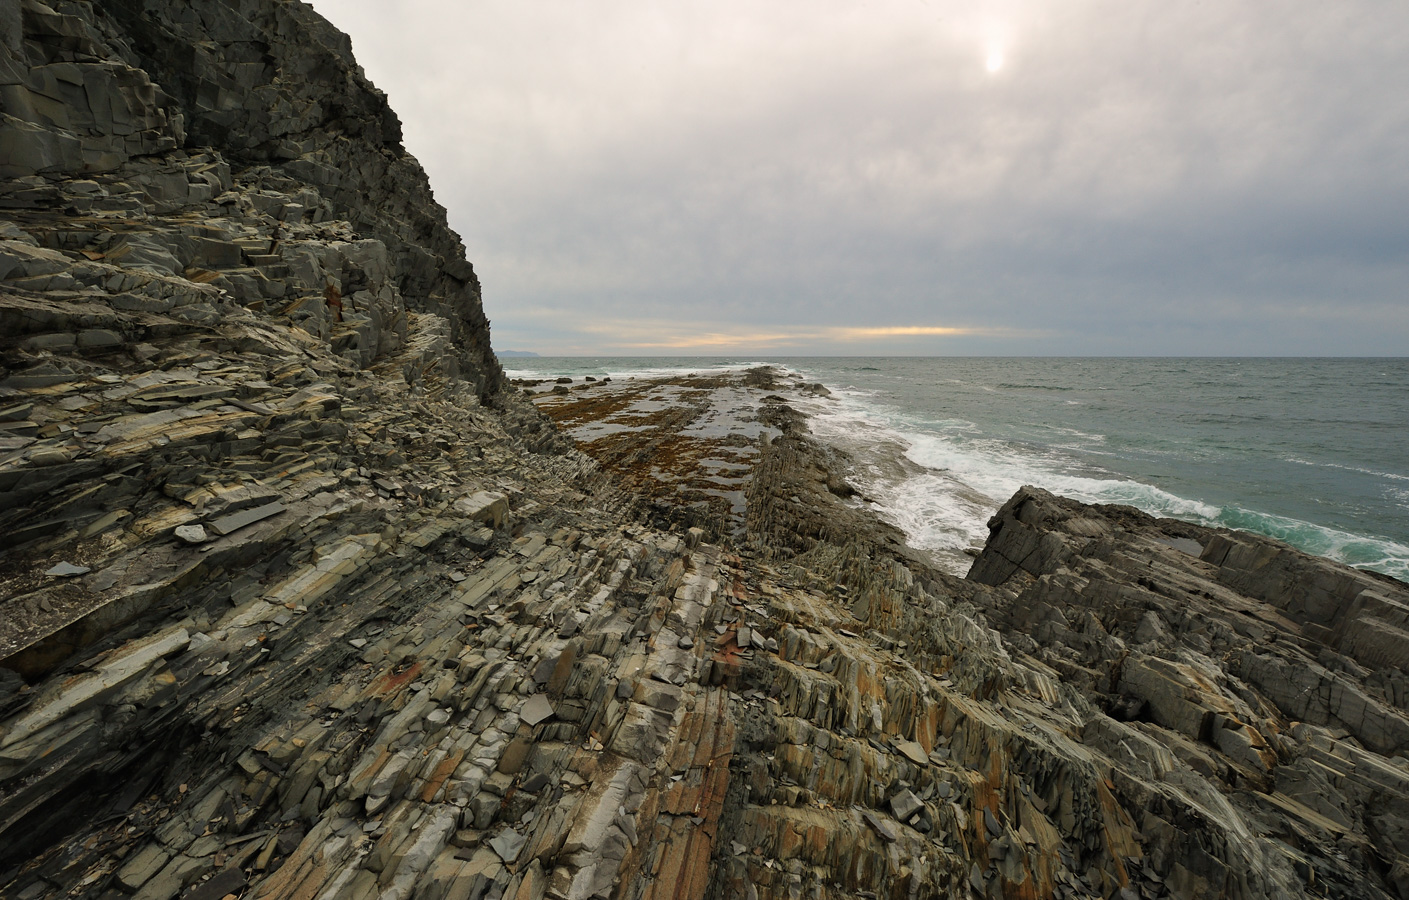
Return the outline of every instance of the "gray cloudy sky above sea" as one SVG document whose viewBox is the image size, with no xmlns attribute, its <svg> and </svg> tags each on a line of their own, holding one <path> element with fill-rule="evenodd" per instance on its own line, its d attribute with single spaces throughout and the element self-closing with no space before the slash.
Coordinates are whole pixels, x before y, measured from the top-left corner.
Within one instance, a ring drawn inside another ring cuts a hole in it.
<svg viewBox="0 0 1409 900">
<path fill-rule="evenodd" d="M 495 347 L 552 355 L 881 354 L 1206 355 L 1409 355 L 1409 5 L 1388 0 L 1241 3 L 1068 0 L 1029 2 L 588 2 L 421 0 L 315 0 L 314 7 L 352 37 L 357 58 L 403 120 L 407 148 L 422 162 L 481 279 Z"/>
</svg>

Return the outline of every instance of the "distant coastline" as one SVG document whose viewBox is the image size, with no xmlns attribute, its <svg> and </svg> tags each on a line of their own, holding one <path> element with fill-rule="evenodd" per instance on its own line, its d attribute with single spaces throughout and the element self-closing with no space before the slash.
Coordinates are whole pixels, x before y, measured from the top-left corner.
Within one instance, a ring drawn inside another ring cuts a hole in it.
<svg viewBox="0 0 1409 900">
<path fill-rule="evenodd" d="M 538 358 L 539 354 L 531 351 L 509 350 L 495 350 L 495 355 L 500 358 Z"/>
</svg>

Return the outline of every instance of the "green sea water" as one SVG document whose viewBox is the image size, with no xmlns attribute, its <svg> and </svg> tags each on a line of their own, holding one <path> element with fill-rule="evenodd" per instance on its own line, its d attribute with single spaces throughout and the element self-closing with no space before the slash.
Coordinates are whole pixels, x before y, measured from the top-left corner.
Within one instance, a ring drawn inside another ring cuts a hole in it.
<svg viewBox="0 0 1409 900">
<path fill-rule="evenodd" d="M 957 572 L 967 564 L 962 549 L 982 545 L 988 516 L 1023 483 L 1089 502 L 1126 503 L 1156 514 L 1270 535 L 1313 553 L 1409 580 L 1409 359 L 1203 358 L 774 358 L 546 358 L 505 360 L 509 374 L 523 378 L 550 375 L 629 377 L 774 363 L 832 390 L 832 397 L 807 404 L 817 436 L 847 449 L 858 462 L 854 478 L 879 514 L 905 529 L 913 545 L 930 551 Z"/>
</svg>

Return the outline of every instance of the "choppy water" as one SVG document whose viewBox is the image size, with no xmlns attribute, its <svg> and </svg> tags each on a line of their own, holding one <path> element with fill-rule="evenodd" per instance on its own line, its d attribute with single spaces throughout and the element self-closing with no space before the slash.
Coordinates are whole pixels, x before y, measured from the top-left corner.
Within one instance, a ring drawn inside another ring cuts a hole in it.
<svg viewBox="0 0 1409 900">
<path fill-rule="evenodd" d="M 1082 501 L 1129 504 L 1155 514 L 1267 534 L 1316 554 L 1409 580 L 1409 359 L 815 358 L 551 358 L 505 360 L 511 374 L 522 377 L 595 374 L 623 377 L 736 368 L 766 361 L 830 387 L 835 399 L 810 404 L 814 432 L 856 454 L 859 485 L 880 514 L 905 529 L 913 545 L 930 551 L 956 572 L 968 568 L 963 549 L 982 545 L 988 516 L 1022 484 L 1034 484 Z"/>
</svg>

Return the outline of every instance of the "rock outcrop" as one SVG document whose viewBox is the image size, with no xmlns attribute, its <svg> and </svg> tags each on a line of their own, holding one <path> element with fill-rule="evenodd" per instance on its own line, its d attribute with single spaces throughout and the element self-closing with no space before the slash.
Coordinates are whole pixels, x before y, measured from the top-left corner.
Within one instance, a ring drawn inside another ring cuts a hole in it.
<svg viewBox="0 0 1409 900">
<path fill-rule="evenodd" d="M 1129 508 L 1087 506 L 1026 487 L 994 516 L 989 541 L 965 581 L 939 571 L 857 503 L 845 481 L 849 460 L 813 439 L 779 393 L 799 392 L 765 370 L 727 386 L 734 404 L 752 381 L 755 391 L 742 423 L 764 423 L 747 480 L 734 607 L 709 674 L 741 693 L 733 778 L 721 817 L 730 848 L 721 848 L 714 889 L 722 896 L 839 896 L 1194 897 L 1405 896 L 1405 799 L 1403 629 L 1409 586 L 1319 559 L 1267 539 L 1153 518 Z M 670 383 L 629 386 L 582 385 L 537 401 L 584 446 L 648 496 L 690 498 L 714 484 L 710 468 L 673 472 L 663 461 L 700 454 L 701 434 L 724 434 L 714 405 Z"/>
<path fill-rule="evenodd" d="M 1235 880 L 1253 889 L 1345 896 L 1409 895 L 1409 856 L 1402 826 L 1409 811 L 1409 683 L 1402 669 L 1409 649 L 1409 585 L 1309 556 L 1270 539 L 1154 518 L 1125 507 L 1090 507 L 1025 487 L 990 522 L 991 538 L 968 578 L 1000 589 L 983 596 L 990 619 L 1013 648 L 1049 667 L 1101 711 L 1084 728 L 1116 764 L 1114 789 L 1145 836 L 1163 835 L 1163 859 L 1180 858 L 1181 877 L 1216 892 Z M 1193 821 L 1216 825 L 1222 854 L 1208 854 L 1209 828 L 1191 828 Z"/>
<path fill-rule="evenodd" d="M 230 304 L 287 320 L 332 343 L 338 354 L 363 367 L 404 343 L 412 311 L 443 319 L 451 340 L 439 353 L 483 397 L 497 390 L 503 378 L 490 349 L 477 279 L 416 161 L 401 146 L 400 124 L 381 93 L 368 83 L 351 55 L 350 42 L 302 2 L 188 2 L 169 0 L 42 3 L 8 2 L 0 26 L 0 205 L 14 224 L 0 247 L 0 274 L 10 286 L 86 304 L 73 312 L 93 334 L 78 335 L 80 349 L 96 348 L 115 331 L 137 337 L 154 329 L 219 327 Z M 62 349 L 70 330 L 60 311 L 10 303 L 0 313 L 6 336 L 25 334 L 36 349 Z"/>
<path fill-rule="evenodd" d="M 659 382 L 556 385 L 529 398 L 507 384 L 491 353 L 476 280 L 382 98 L 355 67 L 347 40 L 302 4 L 285 0 L 21 2 L 0 7 L 0 896 L 30 898 L 422 898 L 1409 897 L 1404 585 L 1304 556 L 1274 542 L 1070 502 L 1027 488 L 1001 509 L 969 580 L 944 575 L 864 507 L 847 483 L 847 456 L 814 440 L 789 398 L 826 396 L 773 370 Z"/>
</svg>

